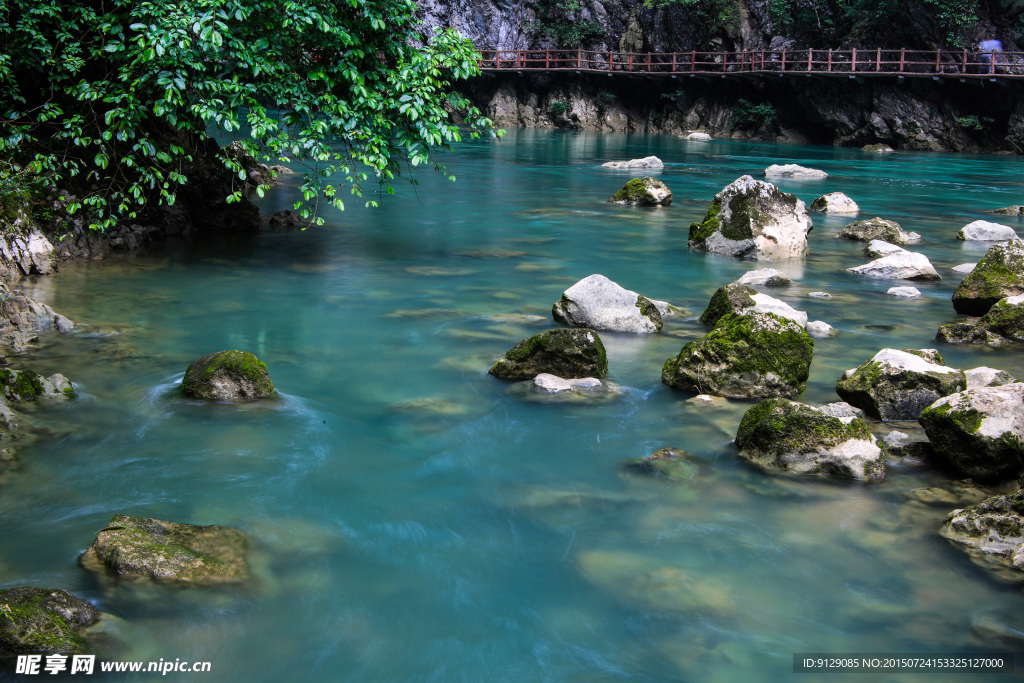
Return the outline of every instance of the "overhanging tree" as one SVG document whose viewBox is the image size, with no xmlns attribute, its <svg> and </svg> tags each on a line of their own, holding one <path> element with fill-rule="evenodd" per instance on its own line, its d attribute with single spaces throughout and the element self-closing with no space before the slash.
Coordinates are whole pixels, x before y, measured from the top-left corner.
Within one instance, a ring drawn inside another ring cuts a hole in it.
<svg viewBox="0 0 1024 683">
<path fill-rule="evenodd" d="M 425 38 L 417 32 L 413 0 L 182 0 L 175 2 L 128 0 L 0 0 L 0 190 L 31 182 L 44 192 L 64 188 L 76 196 L 68 209 L 86 212 L 94 226 L 105 227 L 135 216 L 146 204 L 174 202 L 198 156 L 211 154 L 210 137 L 236 135 L 254 157 L 310 163 L 301 188 L 304 200 L 295 206 L 312 215 L 321 200 L 343 209 L 343 193 L 361 194 L 365 182 L 393 192 L 392 182 L 412 167 L 426 165 L 443 172 L 434 153 L 461 139 L 460 129 L 449 121 L 449 111 L 461 111 L 469 136 L 492 131 L 491 122 L 452 88 L 452 81 L 478 74 L 478 55 L 470 42 L 451 30 Z M 216 158 L 240 180 L 228 201 L 240 199 L 245 172 L 237 161 L 219 153 Z"/>
</svg>

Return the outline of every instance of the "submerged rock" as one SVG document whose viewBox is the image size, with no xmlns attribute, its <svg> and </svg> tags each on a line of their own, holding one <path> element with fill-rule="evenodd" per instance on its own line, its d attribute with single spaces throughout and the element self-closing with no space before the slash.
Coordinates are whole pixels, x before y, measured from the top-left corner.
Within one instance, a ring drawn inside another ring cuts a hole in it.
<svg viewBox="0 0 1024 683">
<path fill-rule="evenodd" d="M 922 295 L 919 289 L 912 287 L 905 286 L 903 287 L 892 287 L 885 293 L 890 297 L 903 299 L 920 298 Z"/>
<path fill-rule="evenodd" d="M 888 454 L 897 457 L 920 461 L 925 461 L 930 459 L 935 455 L 930 443 L 926 440 L 918 440 L 903 432 L 897 431 L 892 431 L 882 440 Z"/>
<path fill-rule="evenodd" d="M 247 559 L 251 544 L 249 537 L 237 529 L 219 526 L 197 526 L 153 519 L 114 515 L 107 527 L 99 532 L 95 541 L 80 557 L 82 566 L 91 571 L 124 579 L 147 579 L 162 583 L 202 586 L 245 584 L 251 579 Z"/>
<path fill-rule="evenodd" d="M 989 367 L 983 366 L 965 371 L 967 385 L 966 389 L 972 389 L 993 386 L 1002 386 L 1020 381 L 1008 373 L 1004 371 Z"/>
<path fill-rule="evenodd" d="M 100 613 L 93 605 L 63 590 L 26 587 L 0 589 L 0 613 L 4 614 L 0 621 L 0 653 L 5 655 L 26 654 L 85 654 L 89 649 L 82 637 L 83 630 L 99 621 Z"/>
<path fill-rule="evenodd" d="M 1010 206 L 986 211 L 988 213 L 1000 215 L 1008 215 L 1015 216 L 1024 215 L 1024 206 L 1020 205 L 1014 205 Z"/>
<path fill-rule="evenodd" d="M 652 333 L 660 331 L 664 322 L 657 306 L 649 299 L 633 291 L 625 289 L 603 275 L 593 274 L 581 280 L 565 291 L 559 301 L 552 306 L 552 315 L 556 321 L 570 326 L 631 333 Z"/>
<path fill-rule="evenodd" d="M 868 144 L 861 147 L 861 150 L 866 152 L 879 153 L 892 152 L 895 150 L 888 145 L 883 143 L 875 143 L 871 144 Z"/>
<path fill-rule="evenodd" d="M 925 255 L 916 252 L 902 251 L 875 260 L 863 265 L 847 269 L 848 272 L 878 278 L 920 280 L 925 281 L 938 280 L 942 279 Z"/>
<path fill-rule="evenodd" d="M 777 286 L 783 286 L 791 284 L 792 280 L 781 271 L 771 268 L 765 268 L 747 272 L 737 280 L 737 284 L 748 285 Z"/>
<path fill-rule="evenodd" d="M 822 321 L 809 321 L 805 326 L 807 333 L 816 338 L 824 338 L 832 336 L 835 332 L 835 328 L 828 324 Z"/>
<path fill-rule="evenodd" d="M 691 224 L 689 232 L 689 247 L 758 260 L 784 259 L 804 256 L 808 250 L 807 234 L 813 226 L 803 201 L 792 194 L 783 192 L 770 183 L 755 180 L 750 176 L 743 176 L 716 194 L 702 222 Z"/>
<path fill-rule="evenodd" d="M 941 530 L 943 536 L 964 548 L 975 559 L 986 565 L 1001 569 L 1005 572 L 1009 569 L 1010 577 L 1020 580 L 1024 577 L 1024 544 L 1024 490 L 1013 494 L 990 497 L 978 504 L 955 510 L 948 515 Z"/>
<path fill-rule="evenodd" d="M 773 164 L 765 169 L 764 174 L 767 177 L 799 178 L 808 179 L 822 179 L 828 176 L 826 172 L 816 169 L 809 168 L 794 164 Z"/>
<path fill-rule="evenodd" d="M 862 419 L 854 416 L 839 417 L 827 414 L 822 409 L 780 398 L 765 400 L 747 411 L 740 423 L 735 442 L 741 457 L 760 464 L 800 474 L 815 475 L 830 475 L 858 479 L 882 479 L 885 475 L 884 453 Z"/>
<path fill-rule="evenodd" d="M 999 300 L 1008 297 L 1024 294 L 1024 241 L 1014 240 L 1005 244 L 993 245 L 970 273 L 966 275 L 952 296 L 953 306 L 957 313 L 969 315 L 982 316 Z"/>
<path fill-rule="evenodd" d="M 807 324 L 807 313 L 795 309 L 779 299 L 758 292 L 752 288 L 738 283 L 731 283 L 716 290 L 699 320 L 706 325 L 715 326 L 723 316 L 733 313 L 744 315 L 751 313 L 771 313 L 795 322 L 802 327 Z"/>
<path fill-rule="evenodd" d="M 559 393 L 565 391 L 594 389 L 602 387 L 603 383 L 599 379 L 591 377 L 576 379 L 564 379 L 551 374 L 541 373 L 534 378 L 534 385 L 541 389 L 553 393 Z"/>
<path fill-rule="evenodd" d="M 824 299 L 829 299 L 834 298 L 828 292 L 820 291 L 809 292 L 808 296 L 810 297 Z"/>
<path fill-rule="evenodd" d="M 621 169 L 660 169 L 664 167 L 662 160 L 655 156 L 650 156 L 642 158 L 634 159 L 626 161 L 616 161 L 606 162 L 601 165 L 602 168 Z"/>
<path fill-rule="evenodd" d="M 1001 386 L 992 386 L 961 391 L 937 400 L 920 414 L 919 420 L 937 454 L 965 476 L 991 480 L 1016 476 L 1024 467 L 1024 383 L 1014 383 Z"/>
<path fill-rule="evenodd" d="M 815 199 L 810 206 L 810 210 L 827 214 L 854 214 L 859 212 L 859 206 L 849 197 L 843 193 L 839 192 L 833 192 L 821 196 Z"/>
<path fill-rule="evenodd" d="M 662 373 L 662 382 L 675 388 L 700 394 L 740 397 L 763 397 L 796 396 L 805 388 L 814 348 L 814 341 L 799 324 L 770 313 L 752 313 L 744 315 L 728 314 L 719 319 L 714 329 L 702 338 L 686 344 L 677 356 L 666 361 Z"/>
<path fill-rule="evenodd" d="M 648 456 L 628 461 L 622 465 L 626 471 L 638 474 L 651 475 L 676 480 L 687 480 L 695 478 L 699 472 L 693 460 L 694 455 L 684 450 L 676 448 L 661 448 Z"/>
<path fill-rule="evenodd" d="M 264 363 L 250 353 L 236 350 L 227 350 L 203 356 L 189 365 L 181 384 L 182 391 L 188 396 L 196 398 L 225 400 L 262 398 L 274 394 L 275 390 Z"/>
<path fill-rule="evenodd" d="M 844 226 L 837 236 L 838 238 L 869 242 L 873 240 L 880 240 L 896 245 L 902 246 L 921 239 L 919 234 L 905 232 L 897 222 L 876 217 L 868 220 L 857 221 Z"/>
<path fill-rule="evenodd" d="M 506 353 L 488 372 L 501 379 L 518 380 L 531 380 L 541 373 L 545 373 L 568 379 L 606 376 L 608 371 L 607 355 L 601 339 L 594 330 L 582 328 L 556 329 L 540 333 L 520 342 Z"/>
<path fill-rule="evenodd" d="M 964 226 L 957 234 L 957 239 L 964 241 L 1006 241 L 1018 239 L 1018 234 L 1009 226 L 985 221 L 977 220 Z"/>
<path fill-rule="evenodd" d="M 651 177 L 635 178 L 626 183 L 622 188 L 607 200 L 610 203 L 626 204 L 630 205 L 651 207 L 656 206 L 669 206 L 672 201 L 672 192 L 661 180 Z"/>
<path fill-rule="evenodd" d="M 958 273 L 965 274 L 972 272 L 977 265 L 976 261 L 975 263 L 968 263 L 960 264 L 952 268 L 953 271 Z"/>
<path fill-rule="evenodd" d="M 868 361 L 843 375 L 836 387 L 837 394 L 847 402 L 864 410 L 868 415 L 885 420 L 916 420 L 923 410 L 940 398 L 962 390 L 966 388 L 966 377 L 962 371 L 944 365 L 941 357 L 935 350 L 899 350 L 886 348 L 880 351 Z"/>
</svg>

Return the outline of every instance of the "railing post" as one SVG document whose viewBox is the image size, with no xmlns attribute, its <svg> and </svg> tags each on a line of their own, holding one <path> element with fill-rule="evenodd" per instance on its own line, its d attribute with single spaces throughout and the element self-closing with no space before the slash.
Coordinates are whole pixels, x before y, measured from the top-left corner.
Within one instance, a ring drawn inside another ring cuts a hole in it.
<svg viewBox="0 0 1024 683">
<path fill-rule="evenodd" d="M 672 58 L 672 73 L 675 74 L 677 70 L 677 53 L 673 53 Z"/>
<path fill-rule="evenodd" d="M 941 48 L 936 50 L 935 72 L 936 74 L 941 73 L 940 70 Z"/>
<path fill-rule="evenodd" d="M 900 55 L 899 73 L 904 73 L 905 57 L 905 48 L 901 48 Z"/>
<path fill-rule="evenodd" d="M 852 48 L 852 61 L 851 72 L 856 72 L 856 66 L 857 52 L 856 48 Z"/>
<path fill-rule="evenodd" d="M 963 51 L 962 70 L 961 74 L 966 74 L 967 72 L 967 51 L 965 48 Z"/>
<path fill-rule="evenodd" d="M 550 50 L 545 50 L 545 69 L 549 69 L 550 67 Z"/>
<path fill-rule="evenodd" d="M 811 73 L 813 66 L 812 68 L 813 50 L 809 48 L 808 53 L 807 71 Z"/>
<path fill-rule="evenodd" d="M 610 51 L 609 54 L 609 70 L 610 74 L 613 70 L 614 56 L 614 51 Z"/>
<path fill-rule="evenodd" d="M 723 68 L 723 73 L 725 73 L 727 69 L 726 70 L 727 59 L 727 55 L 726 51 L 722 51 L 721 55 Z"/>
<path fill-rule="evenodd" d="M 691 52 L 691 72 L 692 74 L 695 70 L 695 59 L 696 51 L 694 50 L 692 51 Z"/>
<path fill-rule="evenodd" d="M 781 72 L 785 72 L 786 60 L 786 50 L 787 49 L 783 48 L 781 58 Z"/>
<path fill-rule="evenodd" d="M 765 66 L 764 68 L 765 58 L 765 51 L 763 50 L 761 51 L 760 70 L 764 72 Z"/>
<path fill-rule="evenodd" d="M 830 74 L 832 71 L 832 50 L 830 47 L 828 54 L 828 65 L 827 69 Z"/>
<path fill-rule="evenodd" d="M 578 50 L 577 65 L 577 69 L 581 69 L 582 67 L 582 50 L 580 49 Z"/>
<path fill-rule="evenodd" d="M 878 48 L 876 58 L 876 72 L 881 72 L 881 48 Z"/>
<path fill-rule="evenodd" d="M 500 70 L 501 66 L 500 65 L 500 58 L 501 52 L 500 50 L 496 50 L 495 55 L 495 65 L 496 69 Z"/>
<path fill-rule="evenodd" d="M 650 52 L 648 53 L 647 68 L 647 72 L 650 73 L 651 71 L 651 61 L 652 57 Z"/>
<path fill-rule="evenodd" d="M 631 72 L 633 69 L 633 60 L 634 54 L 635 53 L 631 52 L 629 53 L 629 57 L 628 70 Z"/>
</svg>

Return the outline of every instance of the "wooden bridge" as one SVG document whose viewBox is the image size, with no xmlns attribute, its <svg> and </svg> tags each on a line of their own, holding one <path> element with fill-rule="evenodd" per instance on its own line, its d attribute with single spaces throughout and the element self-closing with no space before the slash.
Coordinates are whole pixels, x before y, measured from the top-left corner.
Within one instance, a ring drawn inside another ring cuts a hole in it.
<svg viewBox="0 0 1024 683">
<path fill-rule="evenodd" d="M 764 74 L 863 77 L 920 77 L 986 80 L 1024 79 L 1024 52 L 999 52 L 973 53 L 968 51 L 887 49 L 872 49 L 829 50 L 825 49 L 656 53 L 599 52 L 580 50 L 481 50 L 480 69 L 485 72 L 560 71 L 632 75 L 671 76 L 744 76 Z"/>
</svg>

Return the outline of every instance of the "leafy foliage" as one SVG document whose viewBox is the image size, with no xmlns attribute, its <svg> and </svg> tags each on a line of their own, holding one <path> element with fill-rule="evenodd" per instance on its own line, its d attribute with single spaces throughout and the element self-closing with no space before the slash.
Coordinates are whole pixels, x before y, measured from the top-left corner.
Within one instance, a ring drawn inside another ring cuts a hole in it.
<svg viewBox="0 0 1024 683">
<path fill-rule="evenodd" d="M 732 108 L 731 124 L 736 128 L 743 129 L 759 128 L 775 121 L 777 117 L 775 108 L 769 103 L 754 104 L 746 99 L 739 99 Z"/>
<path fill-rule="evenodd" d="M 188 182 L 194 160 L 213 154 L 212 138 L 240 137 L 247 151 L 256 157 L 308 163 L 297 207 L 308 217 L 322 200 L 343 209 L 342 192 L 361 195 L 364 182 L 377 183 L 386 193 L 406 168 L 436 164 L 433 151 L 460 140 L 462 132 L 448 121 L 448 110 L 462 111 L 471 136 L 491 130 L 491 123 L 451 87 L 451 81 L 478 74 L 477 53 L 469 42 L 450 30 L 425 39 L 415 33 L 414 0 L 218 0 L 73 2 L 69 0 L 0 0 L 0 156 L 15 164 L 0 175 L 19 187 L 31 182 L 45 190 L 68 187 L 77 197 L 68 209 L 87 212 L 94 225 L 107 228 L 123 218 L 132 218 L 148 203 L 171 204 Z M 229 200 L 239 201 L 246 173 L 239 162 L 219 153 L 219 162 L 239 179 Z"/>
<path fill-rule="evenodd" d="M 582 18 L 582 0 L 541 0 L 538 5 L 536 20 L 529 25 L 532 30 L 554 42 L 557 47 L 566 47 L 575 48 L 602 35 L 603 29 L 600 23 L 595 20 Z"/>
<path fill-rule="evenodd" d="M 692 24 L 697 31 L 701 43 L 700 47 L 706 47 L 711 38 L 738 29 L 740 14 L 740 4 L 738 0 L 645 0 L 645 6 L 652 8 L 664 8 L 672 6 L 678 6 L 686 9 L 691 19 Z"/>
<path fill-rule="evenodd" d="M 563 114 L 568 110 L 569 106 L 564 102 L 559 101 L 555 101 L 551 103 L 550 108 L 551 113 L 556 116 L 559 116 Z"/>
<path fill-rule="evenodd" d="M 978 22 L 978 0 L 925 0 L 926 3 L 934 8 L 937 20 L 944 33 L 945 40 L 950 47 L 964 48 L 969 46 L 975 38 L 973 31 Z"/>
</svg>

